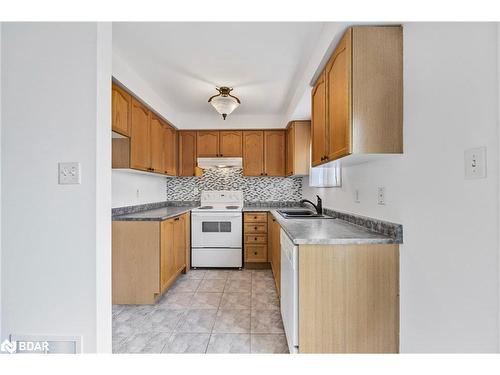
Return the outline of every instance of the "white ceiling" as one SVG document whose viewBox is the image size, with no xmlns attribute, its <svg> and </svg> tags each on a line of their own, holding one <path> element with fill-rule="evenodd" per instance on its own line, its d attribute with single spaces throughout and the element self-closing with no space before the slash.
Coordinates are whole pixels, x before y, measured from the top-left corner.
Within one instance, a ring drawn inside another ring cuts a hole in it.
<svg viewBox="0 0 500 375">
<path fill-rule="evenodd" d="M 234 88 L 233 93 L 241 99 L 242 104 L 228 119 L 232 118 L 235 123 L 244 127 L 252 123 L 253 119 L 261 124 L 268 118 L 272 121 L 283 117 L 296 90 L 297 83 L 308 62 L 324 24 L 319 23 L 132 23 L 113 23 L 113 52 L 118 55 L 145 80 L 150 83 L 154 90 L 182 116 L 196 122 L 197 116 L 212 123 L 206 127 L 225 126 L 216 111 L 207 103 L 208 98 L 216 93 L 215 86 L 227 85 Z"/>
</svg>

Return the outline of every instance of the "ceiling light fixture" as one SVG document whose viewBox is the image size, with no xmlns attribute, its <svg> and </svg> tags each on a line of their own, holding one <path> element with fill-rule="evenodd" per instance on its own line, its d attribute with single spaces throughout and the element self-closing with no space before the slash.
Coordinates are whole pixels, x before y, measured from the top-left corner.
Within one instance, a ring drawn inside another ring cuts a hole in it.
<svg viewBox="0 0 500 375">
<path fill-rule="evenodd" d="M 224 120 L 226 119 L 227 115 L 231 114 L 240 104 L 240 100 L 236 97 L 230 94 L 233 88 L 225 87 L 216 88 L 220 93 L 209 98 L 208 101 L 216 110 L 220 114 L 221 114 Z"/>
</svg>

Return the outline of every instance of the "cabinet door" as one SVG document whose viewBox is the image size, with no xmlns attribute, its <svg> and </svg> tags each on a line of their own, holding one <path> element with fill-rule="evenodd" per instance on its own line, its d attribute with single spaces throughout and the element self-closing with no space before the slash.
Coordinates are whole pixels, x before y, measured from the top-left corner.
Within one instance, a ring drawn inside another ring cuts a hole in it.
<svg viewBox="0 0 500 375">
<path fill-rule="evenodd" d="M 174 223 L 172 219 L 161 222 L 160 255 L 160 287 L 161 293 L 170 285 L 174 278 L 176 273 L 175 266 L 173 234 L 174 234 Z"/>
<path fill-rule="evenodd" d="M 264 161 L 264 172 L 265 176 L 285 176 L 285 131 L 281 130 L 269 131 L 265 130 L 264 133 L 265 142 L 264 140 L 265 151 L 264 154 L 265 156 Z"/>
<path fill-rule="evenodd" d="M 131 96 L 125 91 L 116 85 L 114 83 L 112 86 L 112 130 L 121 134 L 125 136 L 130 136 L 131 107 Z"/>
<path fill-rule="evenodd" d="M 260 176 L 264 175 L 264 131 L 243 131 L 243 174 L 246 176 Z"/>
<path fill-rule="evenodd" d="M 196 162 L 196 132 L 192 131 L 179 131 L 179 154 L 179 176 L 194 176 L 195 172 Z"/>
<path fill-rule="evenodd" d="M 215 157 L 219 156 L 219 131 L 197 131 L 197 157 Z"/>
<path fill-rule="evenodd" d="M 295 125 L 292 123 L 290 127 L 286 130 L 286 176 L 290 176 L 294 174 L 294 163 L 295 141 Z"/>
<path fill-rule="evenodd" d="M 174 259 L 175 265 L 175 272 L 177 273 L 181 271 L 186 265 L 186 254 L 185 250 L 186 240 L 186 219 L 184 215 L 173 219 L 174 227 L 173 232 Z"/>
<path fill-rule="evenodd" d="M 159 118 L 153 114 L 151 114 L 150 127 L 150 135 L 151 171 L 159 173 L 164 173 L 165 168 L 164 165 L 164 139 L 165 141 L 163 124 Z"/>
<path fill-rule="evenodd" d="M 242 131 L 219 131 L 219 152 L 221 157 L 242 157 Z"/>
<path fill-rule="evenodd" d="M 327 106 L 328 109 L 327 114 L 328 132 L 327 137 L 328 160 L 333 160 L 347 155 L 351 153 L 351 102 L 350 98 L 351 88 L 351 30 L 349 29 L 343 37 L 333 54 L 326 68 Z"/>
<path fill-rule="evenodd" d="M 146 108 L 139 102 L 132 97 L 131 137 L 130 142 L 131 143 L 130 156 L 130 164 L 132 168 L 148 171 L 151 165 L 150 154 L 150 114 L 147 108 Z"/>
<path fill-rule="evenodd" d="M 326 89 L 325 74 L 323 72 L 318 79 L 312 91 L 312 109 L 311 124 L 312 148 L 311 159 L 312 166 L 316 166 L 323 163 L 327 153 L 326 148 Z"/>
<path fill-rule="evenodd" d="M 167 124 L 164 124 L 163 129 L 164 143 L 163 147 L 164 165 L 164 173 L 169 174 L 167 175 L 175 176 L 177 172 L 176 164 L 177 160 L 177 134 L 176 130 Z"/>
</svg>

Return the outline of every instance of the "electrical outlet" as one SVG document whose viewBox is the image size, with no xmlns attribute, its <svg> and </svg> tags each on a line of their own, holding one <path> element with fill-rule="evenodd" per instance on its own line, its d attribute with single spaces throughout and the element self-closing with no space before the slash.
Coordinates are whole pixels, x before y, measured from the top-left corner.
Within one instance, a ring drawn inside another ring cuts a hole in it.
<svg viewBox="0 0 500 375">
<path fill-rule="evenodd" d="M 360 203 L 359 192 L 359 190 L 357 189 L 355 189 L 354 194 L 354 202 L 356 203 Z"/>
<path fill-rule="evenodd" d="M 59 176 L 58 183 L 62 185 L 63 184 L 81 184 L 81 170 L 80 163 L 76 162 L 60 162 L 58 165 Z"/>
<path fill-rule="evenodd" d="M 465 151 L 465 179 L 473 179 L 486 178 L 486 147 L 475 148 L 469 149 Z"/>
<path fill-rule="evenodd" d="M 381 205 L 385 205 L 385 187 L 378 187 L 378 204 Z"/>
</svg>

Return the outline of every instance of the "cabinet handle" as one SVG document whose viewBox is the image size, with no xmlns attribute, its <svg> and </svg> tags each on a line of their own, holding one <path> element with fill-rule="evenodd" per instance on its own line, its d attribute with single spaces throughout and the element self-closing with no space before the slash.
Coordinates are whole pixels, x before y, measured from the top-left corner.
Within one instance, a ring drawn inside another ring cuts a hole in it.
<svg viewBox="0 0 500 375">
<path fill-rule="evenodd" d="M 220 154 L 220 157 L 223 157 L 223 154 Z"/>
<path fill-rule="evenodd" d="M 174 218 L 174 221 L 179 221 L 180 219 L 181 218 L 178 217 Z"/>
</svg>

